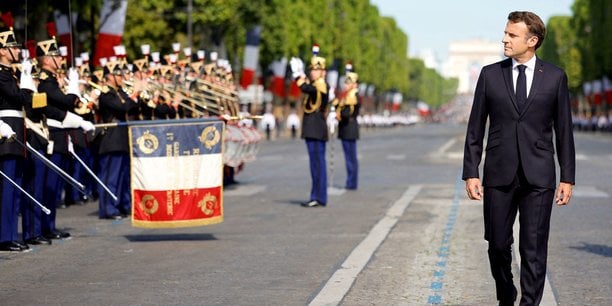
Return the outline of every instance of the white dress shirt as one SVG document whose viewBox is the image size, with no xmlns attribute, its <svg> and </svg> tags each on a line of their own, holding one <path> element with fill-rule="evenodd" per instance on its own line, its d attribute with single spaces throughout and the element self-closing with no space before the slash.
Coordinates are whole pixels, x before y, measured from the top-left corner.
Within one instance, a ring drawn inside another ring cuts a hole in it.
<svg viewBox="0 0 612 306">
<path fill-rule="evenodd" d="M 530 60 L 522 64 L 526 66 L 525 73 L 526 77 L 526 81 L 527 97 L 529 97 L 530 89 L 532 84 L 534 73 L 536 61 L 536 56 L 533 56 Z M 517 66 L 520 65 L 515 59 L 512 59 L 513 68 L 512 70 L 513 82 L 515 93 L 516 91 L 516 85 L 519 72 Z"/>
</svg>

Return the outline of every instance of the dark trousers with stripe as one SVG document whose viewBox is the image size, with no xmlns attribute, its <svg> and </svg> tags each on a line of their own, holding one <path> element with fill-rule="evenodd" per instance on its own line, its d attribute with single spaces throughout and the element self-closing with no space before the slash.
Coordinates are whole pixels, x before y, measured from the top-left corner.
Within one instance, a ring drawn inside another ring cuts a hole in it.
<svg viewBox="0 0 612 306">
<path fill-rule="evenodd" d="M 58 173 L 48 168 L 45 170 L 44 194 L 44 200 L 43 204 L 52 212 L 49 215 L 43 214 L 41 219 L 42 221 L 42 230 L 43 234 L 51 233 L 56 230 L 56 225 L 57 207 L 60 206 L 62 198 L 62 191 L 64 189 L 66 182 Z M 60 153 L 53 153 L 48 159 L 65 172 L 68 170 L 70 160 L 68 156 Z"/>
<path fill-rule="evenodd" d="M 357 189 L 358 185 L 358 168 L 357 151 L 356 140 L 346 140 L 342 139 L 342 144 L 345 160 L 347 176 L 345 188 L 348 189 Z"/>
<path fill-rule="evenodd" d="M 513 225 L 518 211 L 520 224 L 519 245 L 519 251 L 521 256 L 520 271 L 521 300 L 519 305 L 538 305 L 542 298 L 546 275 L 547 255 L 550 220 L 554 194 L 554 189 L 544 188 L 530 185 L 520 170 L 512 185 L 501 187 L 484 187 L 484 205 L 485 239 L 490 243 L 488 252 L 492 274 L 495 280 L 498 300 L 512 300 L 516 294 L 516 289 L 513 284 L 511 266 L 512 259 L 511 248 L 513 242 Z"/>
<path fill-rule="evenodd" d="M 119 201 L 115 201 L 100 185 L 98 192 L 99 192 L 99 218 L 105 218 L 117 215 L 129 215 L 131 211 L 130 171 L 130 158 L 128 153 L 116 152 L 112 153 L 99 155 L 99 172 L 98 177 L 117 197 Z"/>
<path fill-rule="evenodd" d="M 0 243 L 5 242 L 18 241 L 18 217 L 21 199 L 21 193 L 16 187 L 3 177 L 0 177 L 0 191 L 1 195 L 0 202 Z M 0 160 L 0 170 L 7 176 L 17 184 L 21 186 L 23 171 L 23 158 L 8 156 L 3 156 Z"/>
<path fill-rule="evenodd" d="M 326 205 L 327 201 L 327 177 L 325 156 L 326 142 L 322 140 L 306 139 L 306 144 L 308 152 L 312 185 L 310 196 L 310 201 L 315 200 Z"/>
<path fill-rule="evenodd" d="M 33 197 L 38 201 L 50 209 L 51 208 L 44 204 L 44 198 L 45 190 L 40 186 L 44 186 L 46 173 L 48 171 L 52 171 L 42 162 L 40 160 L 29 155 L 26 161 L 26 165 L 23 179 L 24 189 Z M 22 217 L 22 226 L 23 230 L 22 235 L 24 240 L 38 237 L 42 235 L 42 217 L 43 213 L 40 207 L 34 203 L 31 203 L 31 200 L 23 198 L 21 207 Z M 44 154 L 43 152 L 39 150 L 40 154 Z"/>
</svg>

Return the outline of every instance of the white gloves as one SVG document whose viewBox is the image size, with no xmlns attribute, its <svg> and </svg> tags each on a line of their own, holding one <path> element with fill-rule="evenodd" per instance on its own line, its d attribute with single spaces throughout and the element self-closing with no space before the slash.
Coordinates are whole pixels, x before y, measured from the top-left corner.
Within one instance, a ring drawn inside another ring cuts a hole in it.
<svg viewBox="0 0 612 306">
<path fill-rule="evenodd" d="M 3 138 L 9 138 L 16 134 L 10 126 L 6 123 L 0 120 L 0 136 Z"/>
<path fill-rule="evenodd" d="M 292 72 L 292 77 L 295 79 L 304 75 L 304 65 L 303 61 L 299 58 L 295 57 L 291 57 L 290 64 Z"/>
<path fill-rule="evenodd" d="M 335 89 L 334 87 L 330 87 L 328 93 L 328 100 L 330 103 L 336 98 L 335 93 Z"/>
<path fill-rule="evenodd" d="M 32 64 L 29 60 L 25 60 L 21 63 L 22 69 L 22 70 L 20 78 L 20 88 L 23 89 L 27 89 L 32 91 L 33 92 L 37 92 L 31 73 L 32 69 Z"/>
<path fill-rule="evenodd" d="M 77 115 L 67 111 L 66 116 L 62 122 L 62 126 L 65 128 L 80 128 L 87 132 L 95 130 L 95 126 L 90 122 L 85 120 L 81 117 Z"/>
<path fill-rule="evenodd" d="M 73 67 L 69 69 L 68 76 L 68 84 L 67 93 L 76 95 L 80 98 L 79 77 L 77 70 Z"/>
<path fill-rule="evenodd" d="M 330 109 L 330 112 L 328 113 L 326 122 L 328 126 L 328 129 L 330 134 L 334 134 L 338 125 L 338 121 L 336 117 L 335 108 L 333 105 Z"/>
<path fill-rule="evenodd" d="M 81 129 L 86 132 L 94 131 L 95 129 L 95 127 L 93 123 L 89 121 L 83 120 L 80 126 Z"/>
</svg>

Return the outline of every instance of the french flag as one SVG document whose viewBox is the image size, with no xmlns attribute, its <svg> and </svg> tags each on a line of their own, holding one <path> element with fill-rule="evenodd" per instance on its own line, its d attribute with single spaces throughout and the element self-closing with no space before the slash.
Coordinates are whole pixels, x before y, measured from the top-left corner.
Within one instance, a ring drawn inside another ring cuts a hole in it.
<svg viewBox="0 0 612 306">
<path fill-rule="evenodd" d="M 132 225 L 136 227 L 153 228 L 167 228 L 201 226 L 223 222 L 223 140 L 224 122 L 208 120 L 204 122 L 155 123 L 130 126 L 131 168 L 132 216 Z"/>
<path fill-rule="evenodd" d="M 241 79 L 240 83 L 242 87 L 246 89 L 249 85 L 253 84 L 255 77 L 255 73 L 257 68 L 259 55 L 259 46 L 260 40 L 261 26 L 256 26 L 247 31 L 247 37 L 244 57 L 242 73 Z"/>
<path fill-rule="evenodd" d="M 104 0 L 100 18 L 101 22 L 100 31 L 98 37 L 94 59 L 94 65 L 100 65 L 99 58 L 110 57 L 114 55 L 114 51 L 113 47 L 121 44 L 125 22 L 127 7 L 128 3 L 127 0 Z"/>
<path fill-rule="evenodd" d="M 70 21 L 67 14 L 64 14 L 57 10 L 54 13 L 56 32 L 59 39 L 59 45 L 68 47 L 67 52 L 66 59 L 72 59 L 72 49 L 71 28 Z M 67 64 L 71 64 L 71 60 L 67 60 Z M 77 16 L 74 13 L 73 16 Z"/>
<path fill-rule="evenodd" d="M 285 78 L 288 60 L 284 56 L 281 60 L 276 60 L 271 63 L 271 69 L 273 73 L 273 77 L 271 86 L 270 91 L 277 96 L 283 98 L 286 96 L 285 89 Z"/>
</svg>

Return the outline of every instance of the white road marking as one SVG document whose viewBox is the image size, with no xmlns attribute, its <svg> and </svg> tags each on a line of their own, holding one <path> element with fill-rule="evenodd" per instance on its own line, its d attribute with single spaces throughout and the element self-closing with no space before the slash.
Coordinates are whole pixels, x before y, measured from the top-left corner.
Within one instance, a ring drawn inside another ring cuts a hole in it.
<svg viewBox="0 0 612 306">
<path fill-rule="evenodd" d="M 350 254 L 340 267 L 330 278 L 321 290 L 309 304 L 313 306 L 324 305 L 338 305 L 342 300 L 351 287 L 358 275 L 369 261 L 374 253 L 386 238 L 405 210 L 422 188 L 421 184 L 408 187 L 406 191 L 387 211 L 385 215 L 371 230 L 366 237 Z"/>
</svg>

